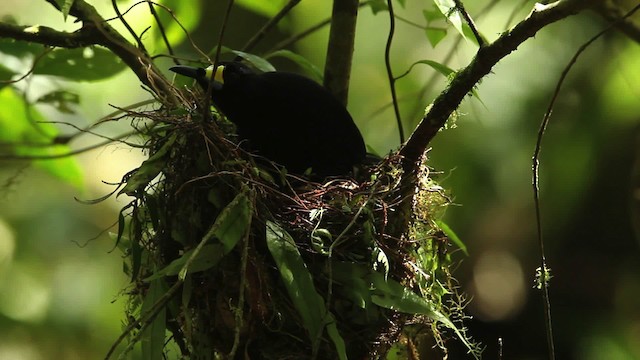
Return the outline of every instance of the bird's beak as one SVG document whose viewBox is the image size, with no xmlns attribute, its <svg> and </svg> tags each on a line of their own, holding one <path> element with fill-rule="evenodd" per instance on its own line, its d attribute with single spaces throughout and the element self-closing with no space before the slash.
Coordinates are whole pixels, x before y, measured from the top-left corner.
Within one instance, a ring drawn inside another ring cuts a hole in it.
<svg viewBox="0 0 640 360">
<path fill-rule="evenodd" d="M 179 65 L 180 66 L 176 66 L 169 68 L 169 70 L 178 74 L 192 78 L 196 79 L 200 78 L 204 78 L 206 75 L 205 69 L 187 66 Z"/>
<path fill-rule="evenodd" d="M 179 65 L 170 68 L 169 70 L 178 74 L 192 78 L 196 80 L 204 89 L 208 88 L 209 81 L 211 78 L 213 67 L 214 66 L 210 66 L 206 69 L 202 68 Z M 223 74 L 224 66 L 220 65 L 217 69 L 212 86 L 214 90 L 219 90 L 223 87 L 224 82 L 222 74 Z"/>
</svg>

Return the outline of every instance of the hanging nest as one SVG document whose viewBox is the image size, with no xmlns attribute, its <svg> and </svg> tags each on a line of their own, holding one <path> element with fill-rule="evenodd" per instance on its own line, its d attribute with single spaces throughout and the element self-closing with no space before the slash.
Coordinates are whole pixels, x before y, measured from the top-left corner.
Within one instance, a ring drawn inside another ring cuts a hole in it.
<svg viewBox="0 0 640 360">
<path fill-rule="evenodd" d="M 130 321 L 112 351 L 121 340 L 128 339 L 127 351 L 140 342 L 144 356 L 198 359 L 226 358 L 267 359 L 345 359 L 384 358 L 389 354 L 407 353 L 417 357 L 418 350 L 438 345 L 445 351 L 443 334 L 455 334 L 476 354 L 477 348 L 472 346 L 454 323 L 461 319 L 462 306 L 448 269 L 451 264 L 449 230 L 438 221 L 449 201 L 443 190 L 432 181 L 425 165 L 413 197 L 413 213 L 406 229 L 397 229 L 398 206 L 403 196 L 399 184 L 402 174 L 399 157 L 392 153 L 375 166 L 358 170 L 353 178 L 333 178 L 318 183 L 284 173 L 283 169 L 238 147 L 233 136 L 233 125 L 213 114 L 201 110 L 207 108 L 191 96 L 182 110 L 129 113 L 138 128 L 148 139 L 149 159 L 125 177 L 122 192 L 134 198 L 122 211 L 117 244 L 125 251 L 125 270 L 130 277 L 128 317 Z"/>
</svg>

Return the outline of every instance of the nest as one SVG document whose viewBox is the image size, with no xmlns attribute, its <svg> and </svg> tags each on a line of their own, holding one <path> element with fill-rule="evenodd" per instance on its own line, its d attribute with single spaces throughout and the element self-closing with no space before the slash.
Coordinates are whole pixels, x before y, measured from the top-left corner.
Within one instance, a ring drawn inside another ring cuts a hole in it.
<svg viewBox="0 0 640 360">
<path fill-rule="evenodd" d="M 359 169 L 354 176 L 316 182 L 284 173 L 281 168 L 238 147 L 233 136 L 233 125 L 202 111 L 202 104 L 186 110 L 131 113 L 148 137 L 149 160 L 127 176 L 124 192 L 136 198 L 125 208 L 130 216 L 127 236 L 118 235 L 126 250 L 126 269 L 132 279 L 129 310 L 131 342 L 153 339 L 153 328 L 163 341 L 157 347 L 164 352 L 176 352 L 188 359 L 233 358 L 268 359 L 295 359 L 378 358 L 399 347 L 416 350 L 415 339 L 429 337 L 428 348 L 435 342 L 443 345 L 438 322 L 450 328 L 449 314 L 461 310 L 460 302 L 446 306 L 445 296 L 456 292 L 448 268 L 451 264 L 447 236 L 435 225 L 449 201 L 443 190 L 430 180 L 426 166 L 417 187 L 409 226 L 400 230 L 395 221 L 403 194 L 398 184 L 402 174 L 399 157 L 393 153 L 372 167 Z M 163 340 L 165 328 L 172 334 L 170 343 Z"/>
</svg>

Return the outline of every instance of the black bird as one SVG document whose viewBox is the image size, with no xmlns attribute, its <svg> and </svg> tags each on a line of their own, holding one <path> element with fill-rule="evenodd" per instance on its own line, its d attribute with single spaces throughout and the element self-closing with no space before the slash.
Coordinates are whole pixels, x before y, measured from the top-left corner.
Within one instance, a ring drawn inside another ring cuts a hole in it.
<svg viewBox="0 0 640 360">
<path fill-rule="evenodd" d="M 236 124 L 239 137 L 248 140 L 250 149 L 267 158 L 286 167 L 290 172 L 300 174 L 311 168 L 313 173 L 319 176 L 343 175 L 352 170 L 353 166 L 362 162 L 365 158 L 366 150 L 362 136 L 346 108 L 323 87 L 312 80 L 296 74 L 284 72 L 273 72 L 257 73 L 242 63 L 236 61 L 222 63 L 217 69 L 212 86 L 212 102 L 228 119 Z M 213 70 L 213 65 L 206 69 L 184 66 L 175 66 L 169 69 L 176 73 L 193 78 L 207 91 Z"/>
</svg>

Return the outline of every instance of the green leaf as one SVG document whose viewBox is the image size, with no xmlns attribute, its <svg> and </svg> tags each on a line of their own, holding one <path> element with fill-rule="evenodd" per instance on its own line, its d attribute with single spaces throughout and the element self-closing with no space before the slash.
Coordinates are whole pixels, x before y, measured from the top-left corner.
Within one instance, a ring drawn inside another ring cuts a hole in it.
<svg viewBox="0 0 640 360">
<path fill-rule="evenodd" d="M 425 34 L 431 46 L 435 48 L 439 43 L 439 42 L 445 38 L 447 34 L 447 30 L 445 29 L 435 28 L 429 27 L 425 29 Z"/>
<path fill-rule="evenodd" d="M 312 63 L 306 58 L 300 55 L 288 50 L 278 50 L 265 56 L 266 59 L 269 59 L 273 57 L 283 57 L 288 59 L 294 62 L 302 68 L 304 69 L 307 74 L 309 74 L 312 79 L 321 84 L 323 83 L 323 75 L 319 68 Z"/>
<path fill-rule="evenodd" d="M 329 336 L 334 343 L 340 359 L 346 359 L 346 352 L 343 340 L 335 326 L 335 319 L 325 308 L 324 301 L 315 288 L 312 277 L 297 248 L 294 240 L 284 229 L 274 222 L 266 221 L 266 239 L 268 248 L 275 261 L 290 298 L 301 318 L 304 326 L 312 342 L 313 353 L 315 354 L 319 346 L 319 342 L 324 328 L 326 325 Z"/>
<path fill-rule="evenodd" d="M 374 15 L 382 11 L 388 11 L 387 1 L 383 0 L 371 0 L 366 2 L 367 5 L 369 5 Z"/>
<path fill-rule="evenodd" d="M 335 282 L 342 285 L 343 294 L 356 305 L 363 309 L 371 308 L 371 294 L 369 281 L 367 279 L 370 269 L 360 264 L 348 262 L 332 262 L 332 277 Z"/>
<path fill-rule="evenodd" d="M 373 256 L 373 270 L 377 271 L 381 270 L 384 275 L 385 279 L 388 277 L 389 270 L 390 268 L 389 261 L 384 251 L 380 247 L 376 246 L 373 250 L 372 254 Z"/>
<path fill-rule="evenodd" d="M 432 60 L 420 60 L 413 63 L 409 68 L 406 73 L 405 73 L 398 78 L 400 78 L 408 75 L 416 65 L 421 64 L 427 65 L 431 67 L 449 79 L 449 78 L 455 71 L 444 64 L 442 64 Z"/>
<path fill-rule="evenodd" d="M 217 265 L 224 256 L 224 250 L 222 244 L 209 244 L 202 247 L 192 262 L 188 270 L 189 273 L 195 273 L 207 270 Z M 144 281 L 148 282 L 168 276 L 174 276 L 180 273 L 187 261 L 189 259 L 196 249 L 195 248 L 188 251 L 165 267 L 152 275 L 144 279 Z"/>
<path fill-rule="evenodd" d="M 328 323 L 327 326 L 327 333 L 334 344 L 337 353 L 340 360 L 347 360 L 346 346 L 344 340 L 340 334 L 337 327 L 337 323 L 334 316 L 329 312 L 327 318 Z"/>
<path fill-rule="evenodd" d="M 64 2 L 61 7 L 61 11 L 63 15 L 63 20 L 64 18 L 65 22 L 69 14 L 71 8 L 74 2 L 74 0 L 64 0 Z"/>
<path fill-rule="evenodd" d="M 440 220 L 435 220 L 436 224 L 441 231 L 457 246 L 468 256 L 469 255 L 466 246 L 457 235 L 447 224 Z"/>
<path fill-rule="evenodd" d="M 270 18 L 274 16 L 283 8 L 287 1 L 285 0 L 271 0 L 267 1 L 263 0 L 236 0 L 235 3 L 251 11 L 264 16 Z"/>
<path fill-rule="evenodd" d="M 374 287 L 372 291 L 372 300 L 376 305 L 396 311 L 412 314 L 420 314 L 425 315 L 434 320 L 441 321 L 439 314 L 436 311 L 433 304 L 396 281 L 389 278 L 385 279 L 382 274 L 375 272 L 370 272 L 369 277 Z"/>
<path fill-rule="evenodd" d="M 333 241 L 333 236 L 328 230 L 323 228 L 312 230 L 311 235 L 311 245 L 313 249 L 321 254 L 325 255 L 329 255 L 329 251 L 330 245 Z"/>
<path fill-rule="evenodd" d="M 275 67 L 267 60 L 264 58 L 254 54 L 244 52 L 237 50 L 229 50 L 234 54 L 241 57 L 249 62 L 261 71 L 265 72 L 269 72 L 276 71 Z"/>
<path fill-rule="evenodd" d="M 5 87 L 0 90 L 0 130 L 0 140 L 5 146 L 5 151 L 10 151 L 19 156 L 54 156 L 68 154 L 71 150 L 67 145 L 53 145 L 59 133 L 57 129 L 53 124 L 45 122 L 45 118 L 33 107 L 25 103 L 23 98 L 18 95 L 12 87 Z M 33 160 L 33 164 L 60 179 L 82 190 L 83 185 L 81 168 L 74 157 L 62 157 L 54 159 Z"/>
<path fill-rule="evenodd" d="M 385 360 L 404 360 L 410 358 L 409 354 L 408 345 L 400 341 L 396 341 L 390 348 L 386 355 Z"/>
<path fill-rule="evenodd" d="M 163 359 L 163 350 L 165 341 L 166 321 L 166 309 L 162 308 L 148 326 L 143 329 L 141 340 L 142 359 L 149 360 Z M 141 313 L 145 314 L 152 309 L 153 305 L 168 291 L 167 286 L 163 279 L 158 279 L 152 282 L 142 304 Z"/>
<path fill-rule="evenodd" d="M 80 101 L 80 97 L 77 93 L 73 93 L 65 90 L 55 90 L 44 95 L 37 99 L 36 102 L 49 104 L 53 106 L 62 113 L 71 114 L 75 113 L 72 108 L 71 104 L 77 105 Z"/>
<path fill-rule="evenodd" d="M 473 352 L 473 347 L 464 335 L 446 315 L 434 307 L 432 303 L 394 280 L 389 278 L 385 280 L 382 274 L 375 272 L 370 272 L 370 280 L 374 287 L 372 291 L 372 301 L 377 305 L 389 309 L 405 313 L 425 315 L 433 320 L 441 323 L 453 331 L 469 350 Z"/>
<path fill-rule="evenodd" d="M 442 13 L 459 33 L 464 36 L 465 35 L 463 31 L 462 26 L 464 22 L 461 15 L 457 9 L 454 0 L 434 0 L 434 2 L 438 8 Z"/>
<path fill-rule="evenodd" d="M 434 0 L 434 2 L 439 9 L 442 13 L 459 33 L 466 39 L 478 45 L 478 42 L 471 29 L 464 19 L 460 12 L 456 6 L 454 0 Z"/>
<path fill-rule="evenodd" d="M 439 63 L 435 61 L 429 60 L 420 60 L 411 65 L 413 66 L 412 67 L 417 64 L 424 64 L 429 66 L 440 73 L 446 77 L 455 72 L 455 71 L 447 66 L 447 65 Z"/>
<path fill-rule="evenodd" d="M 423 12 L 423 16 L 425 19 L 428 26 L 431 22 L 435 21 L 440 20 L 446 20 L 446 18 L 440 10 L 436 7 L 432 7 L 431 9 L 424 9 Z"/>
<path fill-rule="evenodd" d="M 45 48 L 43 45 L 22 41 L 18 41 L 14 39 L 4 38 L 0 38 L 0 53 L 21 58 L 28 56 L 35 56 L 43 52 Z"/>
<path fill-rule="evenodd" d="M 251 219 L 253 208 L 251 200 L 243 193 L 239 193 L 220 213 L 211 229 L 211 234 L 217 238 L 223 245 L 224 254 L 228 254 L 245 235 L 248 230 L 251 223 Z"/>
<path fill-rule="evenodd" d="M 139 168 L 133 171 L 133 173 L 127 181 L 127 184 L 118 192 L 118 196 L 123 193 L 134 197 L 136 193 L 143 190 L 153 179 L 157 177 L 164 168 L 167 160 L 166 156 L 167 156 L 177 137 L 177 134 L 172 134 L 162 147 L 155 153 L 141 164 Z"/>
<path fill-rule="evenodd" d="M 469 40 L 478 46 L 480 45 L 473 31 L 466 21 L 463 25 L 463 32 L 466 39 Z M 479 35 L 482 39 L 484 43 L 485 44 L 490 43 L 489 42 L 485 36 L 481 33 L 479 33 Z"/>
<path fill-rule="evenodd" d="M 109 50 L 99 47 L 85 47 L 87 48 L 69 49 L 62 49 L 54 50 L 48 53 L 39 61 L 34 65 L 33 74 L 40 75 L 50 75 L 57 76 L 76 81 L 94 81 L 108 78 L 120 72 L 126 68 L 125 64 Z"/>
</svg>

